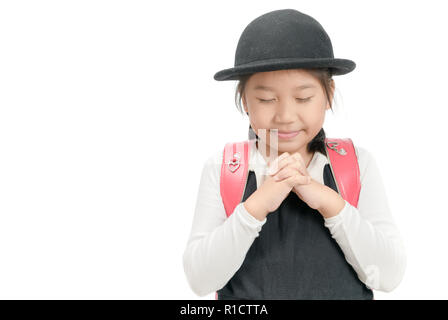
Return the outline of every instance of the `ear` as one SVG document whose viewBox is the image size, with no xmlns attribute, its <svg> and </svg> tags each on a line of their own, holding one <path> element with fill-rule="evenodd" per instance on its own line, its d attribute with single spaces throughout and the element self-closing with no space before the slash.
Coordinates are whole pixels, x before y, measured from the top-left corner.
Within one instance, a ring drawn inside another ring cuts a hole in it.
<svg viewBox="0 0 448 320">
<path fill-rule="evenodd" d="M 335 84 L 334 79 L 331 79 L 330 86 L 331 90 L 330 91 L 330 101 L 333 101 L 335 89 Z M 326 110 L 330 109 L 330 103 L 328 102 L 327 101 Z"/>
<path fill-rule="evenodd" d="M 248 113 L 247 104 L 247 102 L 244 94 L 242 97 L 242 102 L 244 110 L 246 114 Z"/>
</svg>

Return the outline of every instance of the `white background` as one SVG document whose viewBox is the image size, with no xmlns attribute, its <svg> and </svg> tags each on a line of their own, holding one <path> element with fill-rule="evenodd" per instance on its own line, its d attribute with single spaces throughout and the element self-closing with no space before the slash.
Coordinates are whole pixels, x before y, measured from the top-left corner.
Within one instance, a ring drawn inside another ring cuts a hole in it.
<svg viewBox="0 0 448 320">
<path fill-rule="evenodd" d="M 380 168 L 393 214 L 407 246 L 408 264 L 405 276 L 399 287 L 390 293 L 375 292 L 375 299 L 447 299 L 448 261 L 446 247 L 448 236 L 446 137 L 448 54 L 445 31 L 448 27 L 444 1 L 168 1 L 4 1 L 0 3 L 0 299 L 200 299 L 189 289 L 182 265 L 182 256 L 190 230 L 201 170 L 205 160 L 228 142 L 247 139 L 248 119 L 237 111 L 234 101 L 235 81 L 216 82 L 212 76 L 219 70 L 232 67 L 237 42 L 246 25 L 261 14 L 277 9 L 292 8 L 313 16 L 322 24 L 332 40 L 335 57 L 351 59 L 358 65 L 352 73 L 335 77 L 337 92 L 334 114 L 328 111 L 324 127 L 329 137 L 348 137 L 374 154 Z M 214 299 L 213 293 L 204 299 Z"/>
</svg>

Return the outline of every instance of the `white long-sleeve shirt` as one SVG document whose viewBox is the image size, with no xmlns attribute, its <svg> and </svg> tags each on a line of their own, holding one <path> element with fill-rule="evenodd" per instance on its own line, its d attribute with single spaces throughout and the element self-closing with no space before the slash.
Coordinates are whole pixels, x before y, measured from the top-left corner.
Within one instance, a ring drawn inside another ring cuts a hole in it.
<svg viewBox="0 0 448 320">
<path fill-rule="evenodd" d="M 347 261 L 354 269 L 360 280 L 372 289 L 389 292 L 398 286 L 402 279 L 406 266 L 406 257 L 405 248 L 399 231 L 391 214 L 381 176 L 374 158 L 365 148 L 355 146 L 360 171 L 361 187 L 357 209 L 345 200 L 345 206 L 337 215 L 330 218 L 324 218 L 325 225 L 342 250 Z M 184 271 L 191 289 L 199 296 L 204 296 L 224 287 L 241 266 L 248 251 L 267 219 L 260 221 L 250 214 L 245 208 L 243 203 L 239 203 L 230 217 L 227 217 L 220 193 L 220 179 L 223 150 L 221 149 L 206 160 L 202 171 L 190 235 L 183 256 Z M 262 184 L 266 176 L 267 164 L 252 139 L 249 160 L 249 170 L 254 170 L 258 187 Z M 307 168 L 308 172 L 313 179 L 323 184 L 323 170 L 328 161 L 326 156 L 316 151 Z"/>
</svg>

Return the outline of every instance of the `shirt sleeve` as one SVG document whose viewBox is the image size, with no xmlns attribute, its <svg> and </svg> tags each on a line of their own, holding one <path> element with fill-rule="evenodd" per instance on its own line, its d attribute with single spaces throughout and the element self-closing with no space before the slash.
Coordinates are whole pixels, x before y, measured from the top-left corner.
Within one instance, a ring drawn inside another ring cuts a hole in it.
<svg viewBox="0 0 448 320">
<path fill-rule="evenodd" d="M 260 221 L 249 213 L 245 208 L 243 203 L 239 203 L 230 217 L 227 217 L 220 192 L 220 178 L 222 159 L 222 151 L 211 157 L 204 164 L 201 176 L 191 231 L 183 256 L 183 266 L 190 288 L 199 296 L 204 296 L 220 289 L 226 284 L 241 266 L 250 247 L 260 231 L 266 220 Z"/>
<path fill-rule="evenodd" d="M 345 200 L 345 206 L 338 215 L 325 219 L 325 225 L 330 231 L 332 236 L 341 248 L 347 261 L 355 270 L 360 280 L 372 289 L 389 292 L 396 288 L 402 280 L 406 266 L 406 256 L 404 244 L 402 238 L 391 213 L 383 182 L 375 158 L 365 149 L 361 147 L 354 147 L 357 152 L 361 178 L 361 187 L 357 209 Z"/>
</svg>

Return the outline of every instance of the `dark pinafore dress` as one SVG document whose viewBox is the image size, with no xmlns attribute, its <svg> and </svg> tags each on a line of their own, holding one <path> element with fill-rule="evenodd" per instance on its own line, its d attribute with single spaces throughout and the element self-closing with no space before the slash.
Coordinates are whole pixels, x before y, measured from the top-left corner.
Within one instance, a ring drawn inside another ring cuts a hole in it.
<svg viewBox="0 0 448 320">
<path fill-rule="evenodd" d="M 217 291 L 218 300 L 271 299 L 373 299 L 373 292 L 360 280 L 351 265 L 347 262 L 343 253 L 337 242 L 333 239 L 329 230 L 324 224 L 324 219 L 318 211 L 311 208 L 292 191 L 276 211 L 270 213 L 258 236 L 249 249 L 242 265 L 224 287 Z M 250 170 L 242 202 L 246 200 L 257 188 L 255 172 Z M 325 164 L 323 175 L 325 185 L 337 191 L 334 179 L 329 164 Z"/>
</svg>

